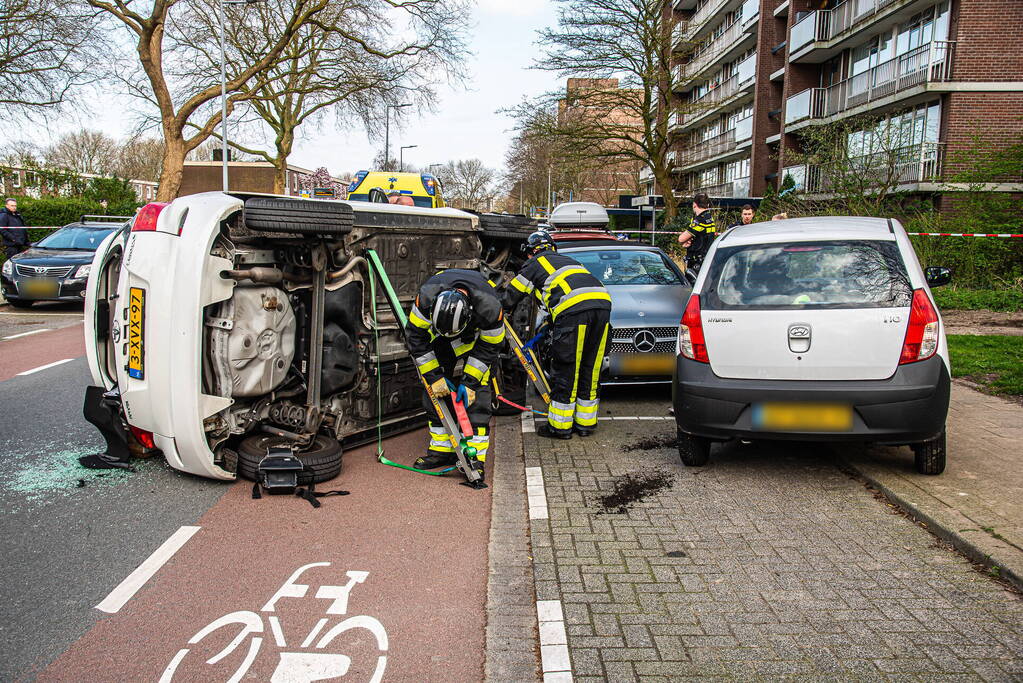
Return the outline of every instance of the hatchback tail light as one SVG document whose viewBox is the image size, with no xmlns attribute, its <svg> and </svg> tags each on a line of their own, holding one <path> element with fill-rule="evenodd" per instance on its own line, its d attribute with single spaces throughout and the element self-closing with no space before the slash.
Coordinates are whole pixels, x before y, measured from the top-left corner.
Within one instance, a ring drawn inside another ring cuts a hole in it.
<svg viewBox="0 0 1023 683">
<path fill-rule="evenodd" d="M 161 212 L 169 204 L 165 202 L 152 202 L 142 207 L 136 216 L 131 229 L 132 232 L 150 231 L 156 231 L 157 227 L 157 220 Z"/>
<path fill-rule="evenodd" d="M 151 449 L 155 449 L 155 441 L 153 432 L 129 425 L 129 429 L 134 437 L 144 448 Z"/>
<path fill-rule="evenodd" d="M 680 323 L 679 342 L 679 350 L 684 357 L 704 363 L 709 363 L 709 359 L 702 327 L 699 295 L 692 295 L 688 302 Z"/>
<path fill-rule="evenodd" d="M 913 295 L 910 315 L 899 364 L 906 364 L 924 360 L 933 356 L 937 349 L 938 343 L 938 317 L 937 312 L 926 293 L 923 289 L 915 289 Z"/>
</svg>

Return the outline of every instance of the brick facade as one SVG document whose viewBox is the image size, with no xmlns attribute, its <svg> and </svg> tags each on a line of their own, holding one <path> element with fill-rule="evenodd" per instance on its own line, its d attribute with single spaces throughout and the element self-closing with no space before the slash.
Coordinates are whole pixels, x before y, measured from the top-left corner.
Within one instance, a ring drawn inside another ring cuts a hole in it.
<svg viewBox="0 0 1023 683">
<path fill-rule="evenodd" d="M 702 178 L 701 171 L 749 155 L 749 196 L 762 196 L 768 186 L 779 186 L 783 169 L 794 164 L 791 153 L 799 151 L 799 129 L 857 115 L 893 117 L 910 110 L 927 109 L 926 140 L 912 143 L 920 148 L 918 168 L 908 167 L 905 190 L 926 191 L 961 170 L 978 143 L 988 148 L 1011 143 L 1023 132 L 1023 51 L 1011 47 L 1023 19 L 1023 2 L 999 0 L 881 0 L 868 12 L 869 0 L 853 0 L 861 13 L 855 17 L 844 11 L 853 5 L 832 0 L 759 0 L 758 24 L 753 28 L 741 0 L 712 0 L 694 5 L 684 1 L 669 4 L 680 27 L 690 21 L 687 36 L 728 35 L 737 9 L 743 30 L 736 39 L 745 46 L 753 35 L 756 60 L 751 142 L 738 143 L 735 150 L 707 159 L 686 152 L 701 141 L 696 125 L 677 125 L 675 150 L 687 165 L 677 169 L 676 192 L 694 189 L 681 179 Z M 711 75 L 734 55 L 726 48 L 721 51 L 721 64 L 691 70 L 692 78 L 676 89 L 675 100 L 685 102 L 716 86 Z M 718 115 L 723 135 L 733 123 L 728 117 L 735 99 L 722 101 Z M 868 62 L 864 52 L 879 35 L 882 48 L 875 47 Z M 913 39 L 906 27 L 918 24 L 923 27 Z M 795 25 L 804 37 L 791 44 Z M 940 125 L 934 126 L 933 111 L 940 112 Z M 835 71 L 827 71 L 827 60 L 835 60 Z M 1004 178 L 1005 182 L 1022 183 L 1022 178 Z M 683 55 L 679 62 L 685 64 L 695 58 Z M 786 106 L 794 111 L 786 125 Z M 859 68 L 853 72 L 854 54 Z M 948 26 L 946 34 L 938 15 Z M 780 140 L 767 142 L 781 132 Z M 781 70 L 782 77 L 771 80 Z"/>
</svg>

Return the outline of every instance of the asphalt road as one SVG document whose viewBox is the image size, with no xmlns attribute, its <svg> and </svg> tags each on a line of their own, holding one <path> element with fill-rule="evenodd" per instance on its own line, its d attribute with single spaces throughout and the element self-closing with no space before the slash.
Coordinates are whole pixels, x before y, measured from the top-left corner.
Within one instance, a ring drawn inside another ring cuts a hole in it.
<svg viewBox="0 0 1023 683">
<path fill-rule="evenodd" d="M 225 486 L 172 472 L 159 460 L 141 461 L 135 473 L 86 471 L 78 466 L 77 457 L 101 449 L 103 440 L 81 416 L 83 391 L 90 381 L 82 343 L 80 306 L 51 305 L 20 311 L 0 306 L 0 464 L 0 535 L 4 540 L 4 551 L 0 556 L 0 575 L 4 576 L 5 598 L 0 628 L 0 680 L 30 679 L 88 630 L 100 615 L 93 606 L 180 526 L 192 522 L 225 492 Z M 19 374 L 69 357 L 71 361 L 26 375 Z"/>
</svg>

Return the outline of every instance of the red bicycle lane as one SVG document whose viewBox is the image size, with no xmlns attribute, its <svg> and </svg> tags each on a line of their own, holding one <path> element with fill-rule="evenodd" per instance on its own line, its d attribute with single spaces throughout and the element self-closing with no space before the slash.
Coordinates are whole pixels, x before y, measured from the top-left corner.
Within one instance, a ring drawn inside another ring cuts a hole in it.
<svg viewBox="0 0 1023 683">
<path fill-rule="evenodd" d="M 253 501 L 250 482 L 238 482 L 195 523 L 200 528 L 116 614 L 100 620 L 38 677 L 43 681 L 119 681 L 320 680 L 344 675 L 345 681 L 470 681 L 483 679 L 488 538 L 490 522 L 490 489 L 476 491 L 460 485 L 461 474 L 430 477 L 377 464 L 373 445 L 346 453 L 341 476 L 317 488 L 349 490 L 352 495 L 322 498 L 319 510 L 295 496 L 267 496 Z M 423 430 L 389 439 L 384 443 L 389 459 L 409 463 L 424 449 L 427 437 Z M 112 588 L 125 577 L 111 577 Z"/>
</svg>

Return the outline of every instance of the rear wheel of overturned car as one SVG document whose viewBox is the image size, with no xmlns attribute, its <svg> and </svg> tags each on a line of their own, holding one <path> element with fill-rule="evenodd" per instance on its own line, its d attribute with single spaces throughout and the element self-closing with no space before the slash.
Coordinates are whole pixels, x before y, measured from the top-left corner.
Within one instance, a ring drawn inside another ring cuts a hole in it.
<svg viewBox="0 0 1023 683">
<path fill-rule="evenodd" d="M 694 467 L 706 465 L 709 458 L 710 444 L 710 440 L 688 434 L 677 428 L 677 443 L 680 458 L 683 464 L 690 467 Z"/>
<path fill-rule="evenodd" d="M 320 235 L 329 236 L 346 234 L 352 231 L 354 222 L 354 213 L 350 206 L 343 203 L 277 198 L 256 197 L 247 199 L 244 205 L 244 224 L 248 229 L 260 232 L 277 232 L 307 235 Z"/>
<path fill-rule="evenodd" d="M 915 458 L 915 468 L 920 474 L 931 475 L 938 475 L 944 471 L 946 464 L 946 433 L 943 429 L 941 434 L 933 440 L 911 445 Z"/>
<path fill-rule="evenodd" d="M 340 473 L 342 465 L 342 449 L 338 440 L 318 434 L 311 445 L 306 450 L 299 450 L 294 453 L 302 462 L 307 469 L 298 476 L 298 483 L 304 485 L 326 481 L 335 477 Z M 252 481 L 256 481 L 259 463 L 267 454 L 270 448 L 289 448 L 293 442 L 283 437 L 263 434 L 250 436 L 241 441 L 238 450 L 238 475 Z"/>
</svg>

